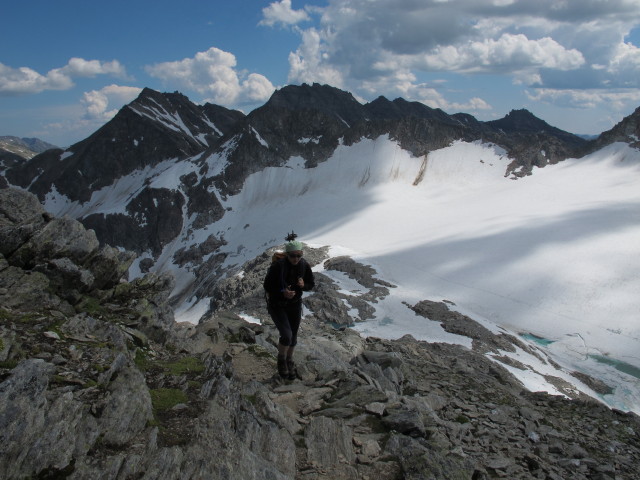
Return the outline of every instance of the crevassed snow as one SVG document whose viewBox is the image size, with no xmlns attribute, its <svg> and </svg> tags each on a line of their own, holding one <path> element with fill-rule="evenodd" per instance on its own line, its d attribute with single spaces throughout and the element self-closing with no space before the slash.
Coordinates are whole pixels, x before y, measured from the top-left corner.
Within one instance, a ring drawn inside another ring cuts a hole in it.
<svg viewBox="0 0 640 480">
<path fill-rule="evenodd" d="M 282 168 L 268 168 L 247 178 L 243 191 L 223 204 L 232 208 L 213 228 L 224 233 L 230 247 L 241 244 L 247 247 L 240 253 L 231 250 L 226 263 L 239 265 L 263 251 L 266 245 L 278 245 L 287 231 L 295 230 L 305 242 L 315 246 L 329 245 L 350 251 L 356 260 L 375 266 L 380 277 L 398 286 L 377 307 L 375 319 L 356 326 L 365 334 L 392 338 L 409 333 L 420 339 L 462 343 L 469 341 L 445 333 L 436 322 L 416 317 L 402 302 L 413 304 L 423 299 L 452 301 L 456 309 L 478 320 L 514 332 L 530 332 L 553 341 L 545 351 L 568 369 L 584 371 L 614 383 L 616 393 L 605 398 L 609 404 L 640 412 L 640 380 L 594 360 L 599 354 L 640 367 L 640 190 L 636 187 L 640 169 L 640 153 L 625 144 L 615 144 L 582 159 L 572 159 L 534 171 L 532 175 L 516 180 L 504 176 L 509 159 L 492 145 L 459 142 L 420 158 L 413 157 L 388 138 L 364 140 L 350 147 L 340 146 L 329 160 L 311 169 L 303 169 L 299 158 Z M 528 372 L 525 384 L 553 392 L 555 388 L 538 375 Z"/>
</svg>

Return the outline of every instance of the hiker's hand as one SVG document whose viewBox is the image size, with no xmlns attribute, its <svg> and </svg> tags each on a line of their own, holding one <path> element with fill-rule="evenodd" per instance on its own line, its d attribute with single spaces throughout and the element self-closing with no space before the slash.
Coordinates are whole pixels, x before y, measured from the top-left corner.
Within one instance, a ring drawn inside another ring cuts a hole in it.
<svg viewBox="0 0 640 480">
<path fill-rule="evenodd" d="M 295 291 L 289 289 L 289 287 L 287 287 L 283 292 L 284 297 L 287 299 L 292 299 L 295 295 Z"/>
<path fill-rule="evenodd" d="M 305 287 L 304 286 L 304 282 L 303 278 L 298 278 L 297 286 L 301 288 Z"/>
</svg>

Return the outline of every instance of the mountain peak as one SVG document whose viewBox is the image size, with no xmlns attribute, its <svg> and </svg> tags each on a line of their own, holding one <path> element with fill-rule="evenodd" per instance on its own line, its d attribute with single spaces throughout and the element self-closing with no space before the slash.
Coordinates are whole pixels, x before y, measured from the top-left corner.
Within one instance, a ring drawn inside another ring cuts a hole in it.
<svg viewBox="0 0 640 480">
<path fill-rule="evenodd" d="M 304 83 L 300 85 L 289 85 L 275 91 L 267 103 L 276 106 L 285 106 L 295 108 L 304 108 L 307 106 L 317 106 L 318 102 L 329 100 L 333 103 L 337 100 L 345 101 L 349 103 L 361 104 L 350 93 L 328 85 L 321 85 L 317 83 L 310 85 Z"/>
<path fill-rule="evenodd" d="M 509 133 L 517 131 L 538 132 L 549 132 L 556 129 L 534 115 L 526 109 L 513 109 L 506 116 L 498 120 L 486 122 L 488 124 Z"/>
<path fill-rule="evenodd" d="M 380 97 L 364 106 L 372 117 L 392 119 L 397 119 L 405 117 L 412 117 L 424 119 L 436 119 L 446 123 L 452 123 L 451 117 L 441 110 L 432 108 L 422 103 L 413 101 L 408 101 L 401 97 L 390 101 L 385 96 L 378 96 Z"/>
<path fill-rule="evenodd" d="M 310 85 L 304 83 L 300 85 L 289 85 L 275 91 L 264 107 L 281 108 L 292 110 L 301 110 L 310 109 L 337 116 L 350 124 L 364 118 L 363 106 L 350 93 L 328 85 L 321 85 L 317 83 Z"/>
<path fill-rule="evenodd" d="M 572 133 L 567 132 L 551 125 L 537 117 L 529 111 L 525 109 L 513 109 L 506 116 L 498 120 L 486 122 L 486 125 L 498 130 L 505 134 L 510 135 L 515 134 L 519 135 L 526 134 L 537 136 L 542 135 L 561 140 L 565 143 L 577 149 L 576 153 L 586 145 L 586 140 Z"/>
</svg>

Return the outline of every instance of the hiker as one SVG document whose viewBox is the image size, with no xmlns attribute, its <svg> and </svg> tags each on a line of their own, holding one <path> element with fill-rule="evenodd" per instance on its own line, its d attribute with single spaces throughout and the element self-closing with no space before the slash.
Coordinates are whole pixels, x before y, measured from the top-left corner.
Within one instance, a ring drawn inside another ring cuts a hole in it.
<svg viewBox="0 0 640 480">
<path fill-rule="evenodd" d="M 296 369 L 292 357 L 297 341 L 297 335 L 301 320 L 302 312 L 302 292 L 311 290 L 314 286 L 314 277 L 310 266 L 303 257 L 303 243 L 294 239 L 298 236 L 292 232 L 287 238 L 285 249 L 286 256 L 273 262 L 268 271 L 264 281 L 264 287 L 266 291 L 268 300 L 268 311 L 279 332 L 278 357 L 277 363 L 278 373 L 281 377 L 292 380 L 296 378 Z"/>
</svg>

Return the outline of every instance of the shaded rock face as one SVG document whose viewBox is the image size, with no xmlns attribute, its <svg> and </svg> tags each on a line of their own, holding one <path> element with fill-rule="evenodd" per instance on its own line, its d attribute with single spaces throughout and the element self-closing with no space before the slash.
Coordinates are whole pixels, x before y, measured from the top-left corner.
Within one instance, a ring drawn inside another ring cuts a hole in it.
<svg viewBox="0 0 640 480">
<path fill-rule="evenodd" d="M 169 159 L 181 159 L 196 155 L 224 134 L 229 125 L 242 118 L 243 114 L 218 107 L 198 107 L 181 94 L 162 94 L 146 88 L 136 100 L 121 109 L 114 118 L 86 139 L 71 146 L 65 151 L 58 149 L 50 150 L 6 172 L 7 177 L 12 184 L 28 188 L 41 199 L 54 188 L 72 201 L 87 202 L 92 192 L 106 186 L 138 169 L 155 165 Z M 218 114 L 221 118 L 220 127 L 215 126 Z"/>
<path fill-rule="evenodd" d="M 128 258 L 97 248 L 94 235 L 79 224 L 45 214 L 35 198 L 20 190 L 0 189 L 0 368 L 0 477 L 8 479 L 40 478 L 97 479 L 163 478 L 290 479 L 524 479 L 636 479 L 640 455 L 640 419 L 591 401 L 579 401 L 524 391 L 512 375 L 481 352 L 453 345 L 419 342 L 408 336 L 392 341 L 361 337 L 354 330 L 330 328 L 314 310 L 304 318 L 296 351 L 297 379 L 283 382 L 275 373 L 278 335 L 260 301 L 262 280 L 271 259 L 268 252 L 243 266 L 244 274 L 219 285 L 215 309 L 197 325 L 175 323 L 166 299 L 173 283 L 167 276 L 149 275 L 131 282 L 121 280 Z M 476 337 L 487 349 L 496 348 L 490 334 L 451 312 L 445 303 L 425 300 L 412 307 L 418 313 Z M 374 272 L 345 257 L 325 264 L 375 288 L 381 285 Z M 304 254 L 313 265 L 325 261 L 326 251 L 309 249 Z M 104 280 L 100 286 L 74 277 L 76 272 Z M 238 314 L 250 314 L 263 323 L 247 323 Z M 57 224 L 61 238 L 53 234 Z"/>
<path fill-rule="evenodd" d="M 108 246 L 101 248 L 94 232 L 86 230 L 79 222 L 68 217 L 51 218 L 32 195 L 20 190 L 10 188 L 0 190 L 0 238 L 2 261 L 6 266 L 4 282 L 10 284 L 14 282 L 21 283 L 21 288 L 28 289 L 26 277 L 32 277 L 36 283 L 41 283 L 44 291 L 40 299 L 54 298 L 58 288 L 66 295 L 70 292 L 85 293 L 93 290 L 113 287 L 126 272 L 134 258 L 133 254 L 121 252 Z M 11 295 L 8 291 L 1 292 L 4 304 L 28 307 L 34 300 L 38 305 L 38 297 L 26 300 Z"/>
<path fill-rule="evenodd" d="M 183 224 L 182 208 L 184 203 L 184 198 L 180 192 L 164 189 L 146 188 L 127 205 L 127 211 L 129 215 L 119 214 L 106 215 L 102 214 L 94 214 L 83 218 L 82 222 L 86 228 L 94 230 L 104 243 L 120 245 L 130 250 L 139 252 L 151 250 L 156 256 L 160 253 L 164 245 L 176 237 L 181 231 Z"/>
<path fill-rule="evenodd" d="M 590 151 L 595 151 L 608 145 L 617 142 L 627 143 L 634 148 L 640 148 L 640 106 L 630 115 L 617 124 L 611 129 L 601 134 L 596 140 L 591 143 Z"/>
</svg>

